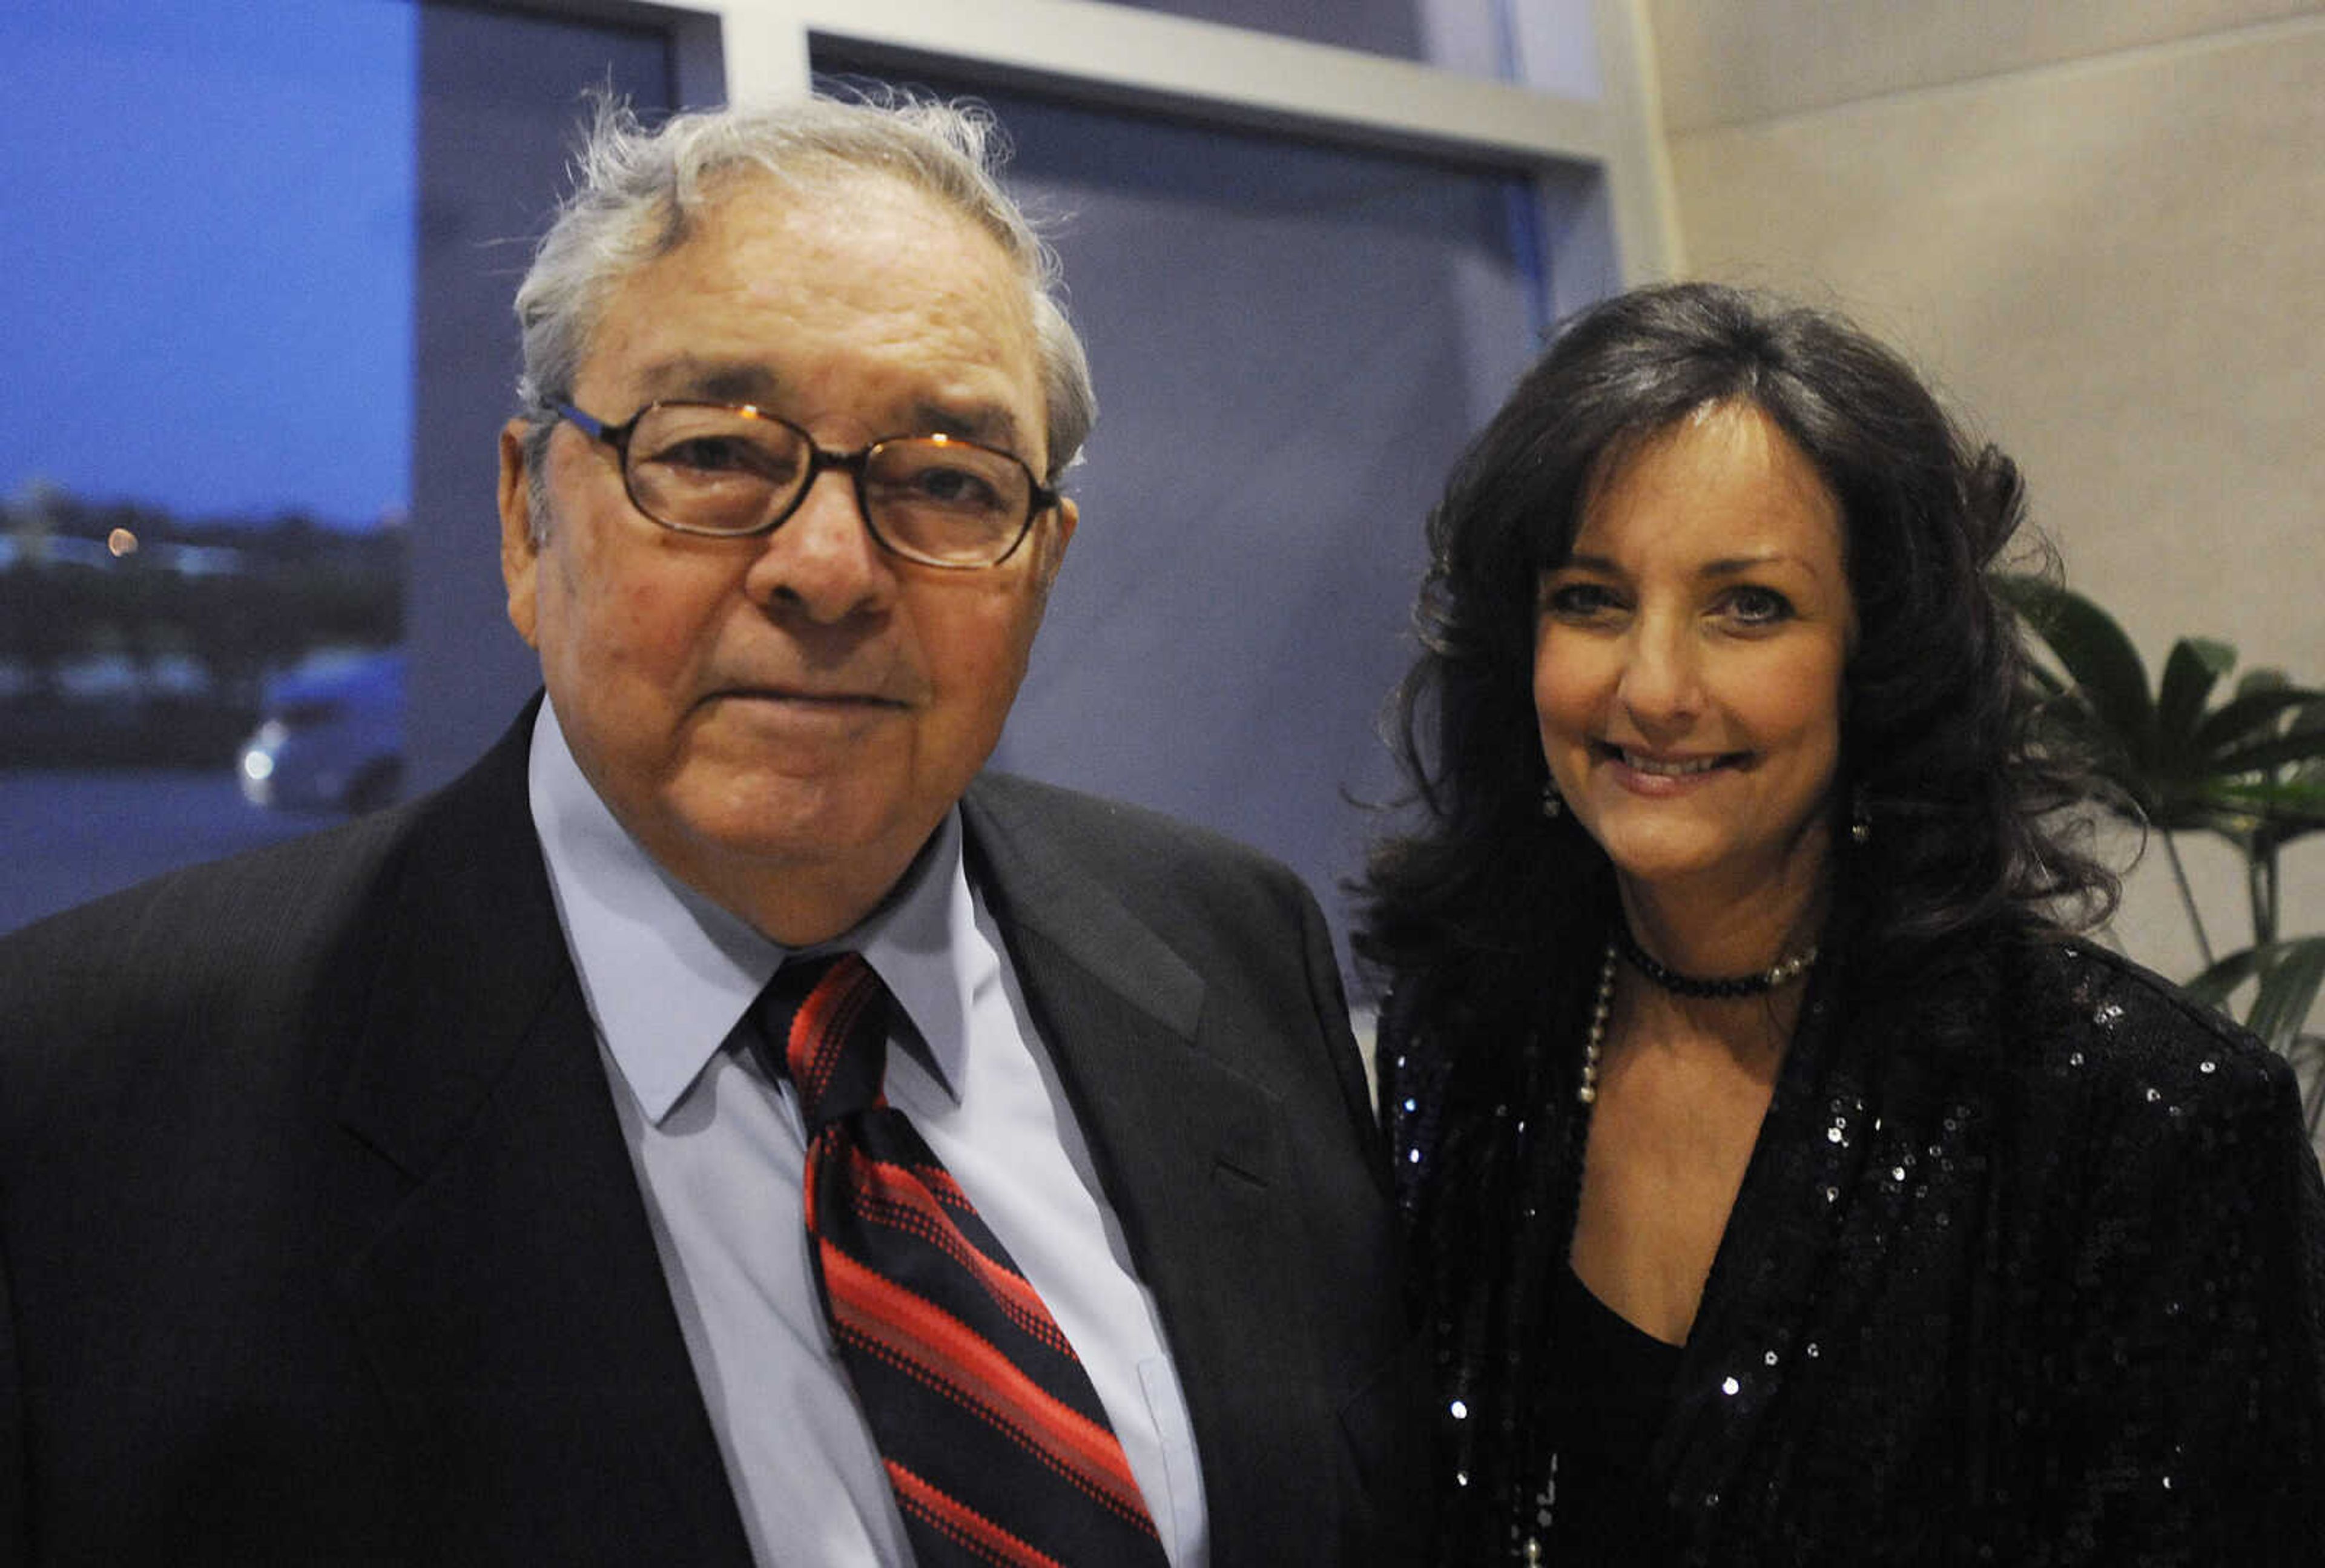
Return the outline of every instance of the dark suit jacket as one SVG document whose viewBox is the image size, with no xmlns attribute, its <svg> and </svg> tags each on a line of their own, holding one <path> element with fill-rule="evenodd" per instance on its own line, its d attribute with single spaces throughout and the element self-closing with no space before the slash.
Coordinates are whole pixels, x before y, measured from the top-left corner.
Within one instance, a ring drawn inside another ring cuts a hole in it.
<svg viewBox="0 0 2325 1568">
<path fill-rule="evenodd" d="M 0 1562 L 747 1563 L 746 1541 L 669 1297 L 528 819 L 522 722 L 474 772 L 436 797 L 304 840 L 161 879 L 0 941 Z M 1280 867 L 1160 818 L 1020 781 L 989 777 L 965 802 L 969 853 L 1168 1331 L 1200 1452 L 1218 1565 L 1394 1561 L 1419 1528 L 1409 1356 L 1392 1287 L 1394 1226 L 1330 946 L 1311 897 Z"/>
</svg>

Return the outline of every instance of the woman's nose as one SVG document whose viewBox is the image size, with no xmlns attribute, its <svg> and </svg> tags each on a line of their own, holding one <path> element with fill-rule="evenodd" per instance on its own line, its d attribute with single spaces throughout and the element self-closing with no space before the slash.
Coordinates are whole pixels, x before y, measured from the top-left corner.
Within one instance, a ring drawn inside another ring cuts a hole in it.
<svg viewBox="0 0 2325 1568">
<path fill-rule="evenodd" d="M 1635 721 L 1644 727 L 1664 728 L 1694 717 L 1701 710 L 1701 648 L 1686 628 L 1656 620 L 1643 620 L 1630 637 L 1618 682 L 1617 696 Z"/>
</svg>

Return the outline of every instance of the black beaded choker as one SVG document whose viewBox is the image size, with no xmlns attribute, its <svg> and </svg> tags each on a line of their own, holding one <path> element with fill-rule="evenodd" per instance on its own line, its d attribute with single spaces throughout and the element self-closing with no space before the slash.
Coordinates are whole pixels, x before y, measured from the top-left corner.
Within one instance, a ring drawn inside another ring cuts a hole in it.
<svg viewBox="0 0 2325 1568">
<path fill-rule="evenodd" d="M 1731 978 L 1700 978 L 1680 973 L 1660 963 L 1642 949 L 1628 928 L 1627 922 L 1617 921 L 1613 923 L 1614 943 L 1626 962 L 1650 982 L 1667 992 L 1695 998 L 1736 998 L 1766 994 L 1799 978 L 1817 960 L 1818 950 L 1813 944 L 1804 951 L 1783 958 L 1765 970 Z"/>
</svg>

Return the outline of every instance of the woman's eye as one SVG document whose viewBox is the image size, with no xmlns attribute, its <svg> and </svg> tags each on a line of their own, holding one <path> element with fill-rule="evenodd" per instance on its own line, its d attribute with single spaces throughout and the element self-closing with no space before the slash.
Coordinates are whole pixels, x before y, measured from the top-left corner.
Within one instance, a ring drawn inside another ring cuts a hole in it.
<svg viewBox="0 0 2325 1568">
<path fill-rule="evenodd" d="M 1728 615 L 1737 621 L 1752 626 L 1770 625 L 1790 618 L 1793 612 L 1792 604 L 1783 594 L 1766 588 L 1746 585 L 1734 589 L 1728 597 L 1724 607 Z"/>
<path fill-rule="evenodd" d="M 1619 608 L 1619 601 L 1612 590 L 1601 584 L 1585 580 L 1549 585 L 1541 598 L 1543 611 L 1569 619 L 1587 619 Z"/>
</svg>

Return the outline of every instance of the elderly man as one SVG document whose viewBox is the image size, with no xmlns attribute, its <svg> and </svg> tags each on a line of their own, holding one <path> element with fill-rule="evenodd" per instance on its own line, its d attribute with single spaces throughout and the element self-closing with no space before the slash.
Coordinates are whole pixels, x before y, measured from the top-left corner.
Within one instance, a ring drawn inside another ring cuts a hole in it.
<svg viewBox="0 0 2325 1568">
<path fill-rule="evenodd" d="M 441 794 L 323 836 L 163 880 L 32 928 L 0 947 L 0 1554 L 41 1562 L 1283 1564 L 1394 1561 L 1419 1526 L 1389 1216 L 1331 951 L 1312 899 L 1280 868 L 1153 816 L 980 771 L 1000 732 L 1078 517 L 1055 487 L 1094 410 L 1080 347 L 1047 291 L 1046 254 L 984 167 L 982 126 L 950 109 L 819 103 L 682 116 L 653 134 L 607 110 L 521 292 L 525 412 L 501 436 L 501 556 L 512 621 L 539 653 L 546 691 L 495 751 Z"/>
</svg>

